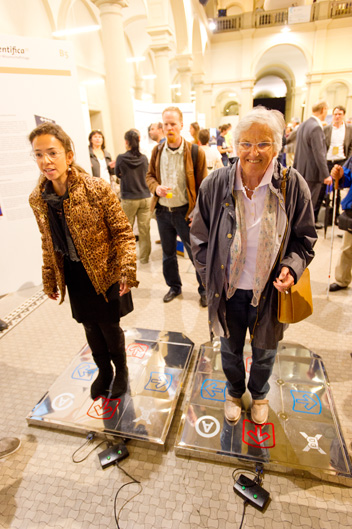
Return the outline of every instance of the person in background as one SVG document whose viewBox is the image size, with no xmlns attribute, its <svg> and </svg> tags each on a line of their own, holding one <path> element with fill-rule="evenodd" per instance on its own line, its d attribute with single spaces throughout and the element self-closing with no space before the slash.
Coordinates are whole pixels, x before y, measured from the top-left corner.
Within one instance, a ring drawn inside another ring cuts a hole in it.
<svg viewBox="0 0 352 529">
<path fill-rule="evenodd" d="M 112 381 L 111 398 L 117 398 L 127 391 L 128 381 L 124 333 L 119 324 L 123 301 L 122 297 L 128 293 L 133 286 L 137 286 L 135 239 L 127 218 L 110 186 L 103 179 L 90 176 L 74 162 L 74 146 L 72 141 L 58 124 L 44 123 L 33 130 L 29 136 L 33 154 L 41 173 L 39 181 L 29 198 L 29 202 L 35 216 L 42 238 L 43 260 L 42 275 L 44 292 L 50 299 L 64 301 L 67 286 L 73 318 L 83 324 L 88 343 L 99 372 L 91 387 L 90 393 L 93 400 L 107 395 Z M 112 362 L 116 368 L 114 377 Z"/>
<path fill-rule="evenodd" d="M 203 181 L 199 191 L 191 228 L 191 244 L 195 266 L 207 290 L 209 323 L 211 336 L 221 336 L 221 353 L 223 369 L 227 380 L 227 392 L 224 412 L 227 420 L 235 423 L 239 421 L 242 407 L 241 398 L 246 390 L 246 376 L 243 359 L 243 349 L 248 328 L 251 339 L 252 361 L 248 389 L 252 397 L 251 419 L 259 425 L 267 421 L 270 403 L 266 397 L 269 391 L 269 379 L 271 375 L 279 342 L 283 337 L 284 325 L 277 320 L 278 292 L 284 292 L 297 282 L 314 255 L 313 247 L 317 238 L 309 189 L 302 176 L 293 169 L 286 173 L 286 201 L 283 195 L 284 170 L 276 159 L 282 145 L 282 136 L 285 125 L 282 113 L 257 106 L 243 118 L 236 127 L 234 138 L 238 157 L 233 165 L 215 171 Z"/>
<path fill-rule="evenodd" d="M 139 134 L 135 129 L 131 129 L 124 134 L 126 149 L 126 153 L 118 155 L 115 165 L 115 174 L 120 179 L 121 195 L 121 204 L 132 228 L 137 217 L 139 244 L 139 259 L 142 264 L 148 263 L 151 250 L 150 229 L 150 215 L 151 197 L 149 189 L 146 182 L 146 175 L 148 168 L 148 161 L 146 156 L 139 151 Z"/>
<path fill-rule="evenodd" d="M 221 155 L 223 166 L 227 166 L 229 162 L 229 157 L 228 155 L 232 154 L 233 150 L 232 147 L 228 147 L 225 138 L 225 136 L 228 130 L 228 126 L 229 125 L 225 124 L 219 127 L 219 135 L 217 139 L 217 146 L 218 150 Z"/>
<path fill-rule="evenodd" d="M 333 167 L 337 164 L 342 167 L 346 161 L 352 154 L 352 125 L 345 123 L 345 108 L 340 105 L 333 108 L 332 119 L 332 123 L 324 127 L 323 131 L 324 131 L 327 149 L 327 161 L 328 169 L 330 174 Z M 335 224 L 337 224 L 337 219 L 339 214 L 341 199 L 340 189 L 338 189 L 336 195 L 336 211 Z M 317 207 L 321 208 L 326 192 L 326 185 L 322 186 Z"/>
<path fill-rule="evenodd" d="M 316 229 L 322 229 L 323 225 L 318 222 L 319 204 L 319 198 L 321 189 L 329 175 L 326 160 L 327 149 L 323 130 L 323 126 L 328 110 L 328 105 L 326 101 L 321 101 L 312 106 L 312 115 L 298 127 L 297 132 L 296 146 L 293 167 L 303 176 L 307 183 L 310 190 L 313 204 L 315 219 L 315 225 Z"/>
<path fill-rule="evenodd" d="M 198 123 L 199 122 L 195 122 L 191 123 L 189 131 L 192 137 L 193 137 L 193 142 L 191 142 L 199 146 L 199 133 L 200 127 Z"/>
<path fill-rule="evenodd" d="M 163 124 L 160 122 L 156 123 L 153 123 L 149 125 L 148 129 L 148 133 L 151 140 L 157 142 L 158 144 L 164 142 L 166 138 L 163 129 Z"/>
<path fill-rule="evenodd" d="M 294 154 L 296 145 L 296 141 L 297 129 L 300 123 L 299 119 L 296 117 L 291 118 L 291 122 L 287 124 L 286 131 L 285 130 L 286 140 L 285 148 L 286 158 L 286 163 L 287 167 L 293 166 Z"/>
<path fill-rule="evenodd" d="M 170 302 L 182 293 L 182 285 L 177 258 L 177 236 L 179 236 L 190 259 L 193 263 L 189 237 L 190 225 L 190 215 L 193 211 L 195 205 L 199 187 L 203 179 L 207 176 L 206 159 L 204 151 L 188 142 L 180 135 L 183 127 L 183 116 L 180 108 L 171 106 L 165 109 L 162 115 L 165 133 L 167 138 L 165 142 L 154 147 L 149 165 L 147 176 L 147 183 L 152 195 L 152 207 L 156 214 L 163 254 L 163 273 L 165 281 L 169 288 L 162 300 L 166 303 Z M 197 273 L 198 289 L 200 297 L 200 306 L 206 307 L 207 303 L 204 285 Z M 196 161 L 193 157 L 192 151 L 196 154 Z"/>
<path fill-rule="evenodd" d="M 209 145 L 210 134 L 208 129 L 201 129 L 199 132 L 199 137 L 200 145 L 206 156 L 206 161 L 207 165 L 208 173 L 213 170 L 218 168 L 223 167 L 223 165 L 219 151 L 215 148 L 211 148 Z"/>
<path fill-rule="evenodd" d="M 335 292 L 341 290 L 347 289 L 352 280 L 352 231 L 344 230 L 344 233 L 341 250 L 335 269 L 335 282 L 329 285 L 329 292 Z M 341 202 L 341 207 L 352 220 L 352 157 L 350 157 L 342 168 L 338 163 L 332 168 L 330 180 L 338 178 L 341 188 L 350 188 L 347 194 Z"/>
<path fill-rule="evenodd" d="M 103 178 L 107 183 L 111 184 L 111 177 L 114 173 L 114 162 L 112 161 L 110 153 L 105 149 L 105 139 L 103 133 L 99 130 L 92 130 L 89 135 L 89 150 L 92 172 L 93 176 Z"/>
</svg>

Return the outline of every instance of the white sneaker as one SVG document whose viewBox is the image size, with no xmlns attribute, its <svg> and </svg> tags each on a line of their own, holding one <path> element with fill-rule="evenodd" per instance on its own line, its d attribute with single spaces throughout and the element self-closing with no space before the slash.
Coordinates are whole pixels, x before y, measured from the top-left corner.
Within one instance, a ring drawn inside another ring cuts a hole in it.
<svg viewBox="0 0 352 529">
<path fill-rule="evenodd" d="M 237 422 L 239 419 L 241 415 L 242 407 L 241 399 L 239 398 L 235 398 L 229 395 L 227 395 L 224 407 L 224 411 L 225 417 L 229 422 Z"/>
</svg>

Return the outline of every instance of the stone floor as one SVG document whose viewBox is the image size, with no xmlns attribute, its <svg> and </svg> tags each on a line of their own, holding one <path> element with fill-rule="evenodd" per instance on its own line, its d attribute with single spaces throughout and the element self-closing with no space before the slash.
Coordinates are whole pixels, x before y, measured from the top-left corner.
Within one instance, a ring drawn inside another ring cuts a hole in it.
<svg viewBox="0 0 352 529">
<path fill-rule="evenodd" d="M 85 441 L 86 437 L 57 430 L 28 426 L 26 420 L 27 414 L 85 343 L 83 328 L 72 319 L 68 302 L 60 306 L 54 301 L 40 299 L 39 286 L 2 297 L 0 301 L 0 318 L 5 319 L 16 318 L 16 324 L 0 336 L 0 437 L 10 436 L 19 437 L 22 443 L 18 451 L 0 460 L 0 528 L 37 529 L 45 528 L 86 529 L 111 529 L 116 527 L 114 516 L 114 497 L 120 486 L 130 480 L 116 466 L 101 470 L 96 449 L 83 463 L 75 464 L 71 456 Z M 233 492 L 232 472 L 237 466 L 177 457 L 174 451 L 174 443 L 182 410 L 182 393 L 164 450 L 156 446 L 134 441 L 128 443 L 130 455 L 120 466 L 142 483 L 143 491 L 125 506 L 120 515 L 120 529 L 191 529 L 202 528 L 237 529 L 241 523 L 243 503 Z M 310 267 L 314 300 L 314 313 L 308 320 L 291 326 L 286 333 L 285 340 L 299 343 L 322 356 L 330 380 L 339 418 L 350 455 L 352 438 L 352 289 L 326 295 L 331 240 L 319 232 L 315 259 Z M 264 486 L 271 494 L 271 502 L 264 514 L 247 505 L 243 528 L 298 529 L 350 529 L 352 525 L 352 488 L 297 477 L 265 473 Z M 161 247 L 153 243 L 151 259 L 147 265 L 139 265 L 138 274 L 140 286 L 133 291 L 135 311 L 122 320 L 123 327 L 139 327 L 184 332 L 195 344 L 195 351 L 208 340 L 207 311 L 199 306 L 196 280 L 189 259 L 179 258 L 184 293 L 167 305 L 161 300 L 167 290 L 161 272 Z M 117 510 L 138 491 L 135 484 L 122 489 L 117 500 Z M 332 274 L 341 243 L 335 232 Z M 85 455 L 100 442 L 95 439 L 81 454 Z M 152 221 L 152 239 L 158 239 L 155 221 Z M 36 303 L 28 303 L 36 294 Z"/>
</svg>

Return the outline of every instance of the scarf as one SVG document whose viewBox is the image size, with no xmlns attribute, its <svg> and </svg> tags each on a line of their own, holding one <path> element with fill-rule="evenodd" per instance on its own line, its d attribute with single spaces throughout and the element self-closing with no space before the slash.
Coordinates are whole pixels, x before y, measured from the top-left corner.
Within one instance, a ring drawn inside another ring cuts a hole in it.
<svg viewBox="0 0 352 529">
<path fill-rule="evenodd" d="M 277 199 L 268 186 L 266 195 L 259 233 L 255 274 L 253 284 L 253 296 L 250 304 L 255 307 L 258 306 L 260 296 L 267 282 L 270 272 L 270 265 L 275 245 L 275 237 L 277 218 Z M 231 298 L 234 294 L 237 288 L 238 282 L 245 267 L 247 246 L 247 233 L 245 220 L 244 201 L 242 190 L 234 190 L 236 230 L 235 236 L 230 249 L 230 259 L 229 282 L 227 292 L 227 299 Z"/>
<path fill-rule="evenodd" d="M 71 260 L 76 262 L 80 261 L 69 230 L 65 217 L 63 203 L 69 196 L 67 189 L 63 196 L 58 196 L 54 190 L 51 181 L 47 181 L 42 194 L 43 201 L 47 203 L 48 207 L 48 215 L 54 250 L 66 256 Z"/>
</svg>

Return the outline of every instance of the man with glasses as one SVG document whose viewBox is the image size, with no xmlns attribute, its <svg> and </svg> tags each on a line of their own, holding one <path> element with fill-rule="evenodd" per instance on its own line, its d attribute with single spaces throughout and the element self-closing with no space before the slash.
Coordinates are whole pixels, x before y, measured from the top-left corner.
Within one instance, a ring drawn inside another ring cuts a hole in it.
<svg viewBox="0 0 352 529">
<path fill-rule="evenodd" d="M 326 154 L 327 150 L 325 140 L 322 123 L 326 117 L 328 109 L 328 104 L 324 100 L 315 104 L 312 108 L 312 115 L 297 128 L 297 135 L 296 148 L 293 167 L 305 178 L 311 193 L 311 197 L 314 210 L 315 224 L 316 229 L 320 229 L 324 226 L 318 222 L 319 204 L 319 198 L 322 186 L 329 177 L 329 173 L 326 161 Z"/>
</svg>

